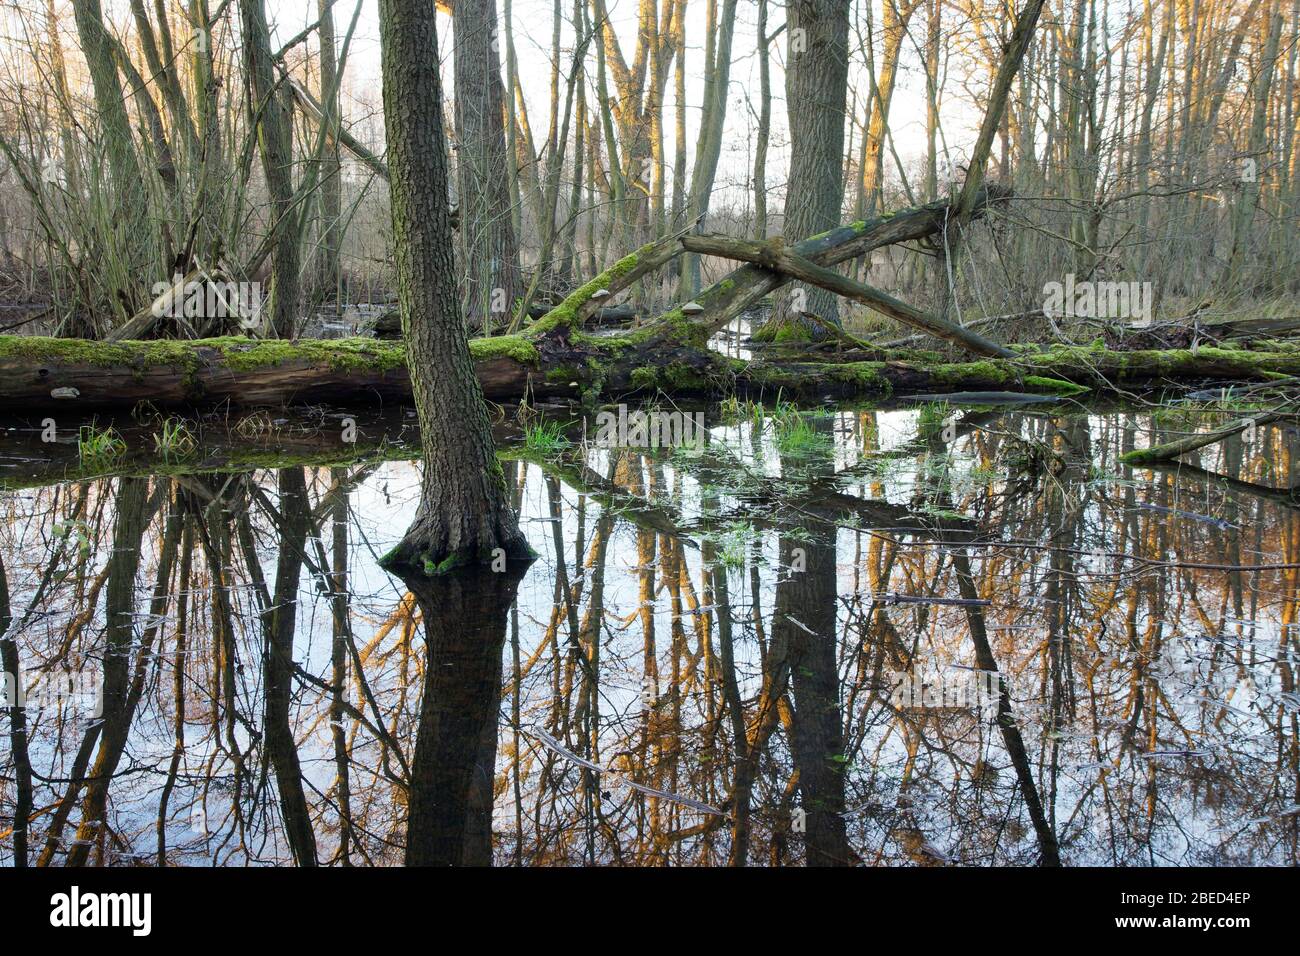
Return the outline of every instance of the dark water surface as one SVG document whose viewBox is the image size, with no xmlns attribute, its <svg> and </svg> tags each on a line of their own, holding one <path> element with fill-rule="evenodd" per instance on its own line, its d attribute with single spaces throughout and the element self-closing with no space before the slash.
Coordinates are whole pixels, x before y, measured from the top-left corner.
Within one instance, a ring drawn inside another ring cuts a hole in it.
<svg viewBox="0 0 1300 956">
<path fill-rule="evenodd" d="M 1296 864 L 1300 804 L 1300 697 L 1296 690 L 1300 502 L 1291 497 L 1296 436 L 1276 427 L 1208 449 L 1173 471 L 1123 467 L 1120 453 L 1222 421 L 1224 412 L 1203 407 L 958 409 L 927 405 L 807 410 L 734 404 L 709 410 L 703 449 L 584 447 L 580 423 L 501 412 L 499 450 L 538 560 L 525 570 L 468 572 L 408 586 L 376 565 L 410 522 L 419 496 L 418 443 L 407 411 L 376 417 L 322 411 L 212 416 L 176 432 L 176 421 L 57 423 L 53 443 L 37 417 L 0 431 L 0 553 L 9 597 L 3 669 L 46 693 L 0 715 L 0 861 L 223 865 L 464 862 L 504 865 L 753 865 Z M 104 704 L 49 689 L 71 672 Z"/>
</svg>

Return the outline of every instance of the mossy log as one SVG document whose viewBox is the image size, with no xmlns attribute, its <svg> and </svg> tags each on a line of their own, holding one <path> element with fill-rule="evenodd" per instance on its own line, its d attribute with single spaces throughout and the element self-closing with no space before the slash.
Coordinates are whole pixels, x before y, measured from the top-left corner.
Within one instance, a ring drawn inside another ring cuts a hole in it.
<svg viewBox="0 0 1300 956">
<path fill-rule="evenodd" d="M 788 247 L 791 252 L 818 266 L 831 267 L 866 255 L 877 249 L 905 242 L 934 241 L 943 231 L 951 216 L 949 201 L 941 200 L 927 204 L 885 213 L 877 217 L 845 224 L 821 234 L 795 242 Z M 704 338 L 723 327 L 771 293 L 789 282 L 790 276 L 754 263 L 746 263 L 694 297 L 705 311 L 692 325 Z M 992 206 L 1009 198 L 1009 190 L 999 185 L 991 184 L 977 191 L 971 216 L 978 219 Z M 666 319 L 677 317 L 680 313 L 669 313 Z"/>
<path fill-rule="evenodd" d="M 905 354 L 891 360 L 844 362 L 791 360 L 742 361 L 672 339 L 670 329 L 652 327 L 620 335 L 594 336 L 559 326 L 541 335 L 472 339 L 471 350 L 485 397 L 498 401 L 550 398 L 649 396 L 656 392 L 703 397 L 781 390 L 786 396 L 836 397 L 979 390 L 1008 390 L 1061 394 L 1092 388 L 1218 381 L 1259 381 L 1300 373 L 1300 352 L 1264 352 L 1217 348 L 1125 353 L 1094 347 L 1060 347 L 1045 351 L 1020 348 L 1015 358 L 944 364 Z M 19 411 L 40 407 L 92 408 L 149 402 L 156 406 L 272 406 L 299 403 L 363 406 L 409 402 L 410 390 L 403 345 L 366 339 L 255 341 L 239 338 L 178 341 L 104 343 L 36 337 L 0 336 L 0 410 Z"/>
</svg>

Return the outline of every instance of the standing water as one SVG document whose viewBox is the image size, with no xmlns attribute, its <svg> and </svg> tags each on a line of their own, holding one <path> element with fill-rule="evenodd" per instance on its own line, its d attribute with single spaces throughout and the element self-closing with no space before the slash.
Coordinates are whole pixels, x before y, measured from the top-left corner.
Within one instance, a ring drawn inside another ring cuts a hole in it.
<svg viewBox="0 0 1300 956">
<path fill-rule="evenodd" d="M 527 568 L 468 570 L 408 585 L 377 566 L 408 525 L 419 499 L 418 437 L 408 414 L 367 417 L 324 411 L 61 425 L 51 442 L 38 422 L 11 422 L 0 450 L 6 727 L 25 717 L 27 775 L 6 733 L 0 779 L 0 833 L 14 828 L 19 805 L 31 812 L 25 850 L 30 861 L 217 865 L 439 861 L 509 865 L 644 864 L 1028 865 L 1297 864 L 1300 699 L 1296 686 L 1300 503 L 1290 495 L 1295 437 L 1279 427 L 1231 439 L 1167 470 L 1124 467 L 1119 455 L 1218 421 L 1206 408 L 956 407 L 941 405 L 803 410 L 733 402 L 707 411 L 702 443 L 594 442 L 594 424 L 554 417 L 498 427 L 499 455 L 537 561 Z M 0 843 L 0 865 L 13 862 L 12 831 Z"/>
</svg>

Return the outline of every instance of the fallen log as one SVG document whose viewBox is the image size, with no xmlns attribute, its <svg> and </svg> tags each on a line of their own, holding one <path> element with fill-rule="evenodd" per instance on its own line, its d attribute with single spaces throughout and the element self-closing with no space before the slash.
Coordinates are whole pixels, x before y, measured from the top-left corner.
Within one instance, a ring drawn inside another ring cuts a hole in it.
<svg viewBox="0 0 1300 956">
<path fill-rule="evenodd" d="M 742 360 L 676 341 L 651 328 L 610 336 L 582 336 L 561 325 L 540 336 L 502 336 L 470 340 L 479 384 L 488 400 L 647 397 L 657 392 L 704 397 L 782 391 L 785 395 L 815 398 L 962 391 L 1073 392 L 1079 385 L 1092 388 L 1185 383 L 1192 381 L 1257 381 L 1300 373 L 1300 353 L 1208 348 L 1162 352 L 1112 352 L 1090 346 L 1018 351 L 1015 358 L 951 363 L 919 362 L 916 355 L 874 361 Z M 0 336 L 0 410 L 17 411 L 46 407 L 89 408 L 138 404 L 264 406 L 306 403 L 364 406 L 411 401 L 403 345 L 368 339 L 257 341 L 236 337 L 201 340 L 108 343 L 23 336 Z"/>
<path fill-rule="evenodd" d="M 658 270 L 685 251 L 679 242 L 680 234 L 673 234 L 653 241 L 624 257 L 571 293 L 527 329 L 530 334 L 538 334 L 559 327 L 580 328 L 608 299 Z M 515 332 L 520 322 L 518 316 L 510 331 Z"/>
<path fill-rule="evenodd" d="M 361 334 L 370 335 L 378 339 L 399 340 L 402 336 L 400 313 L 397 307 L 392 308 L 375 316 L 364 323 L 359 330 Z M 638 312 L 632 305 L 623 304 L 604 308 L 597 308 L 585 321 L 586 326 L 609 327 L 632 324 L 637 318 Z M 553 307 L 541 303 L 529 307 L 529 316 L 533 319 L 540 319 L 549 313 Z"/>
</svg>

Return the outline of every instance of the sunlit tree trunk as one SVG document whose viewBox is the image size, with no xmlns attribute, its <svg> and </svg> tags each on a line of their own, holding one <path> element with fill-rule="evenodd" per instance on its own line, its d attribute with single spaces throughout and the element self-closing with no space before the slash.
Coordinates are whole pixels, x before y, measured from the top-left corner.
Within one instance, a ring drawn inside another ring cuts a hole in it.
<svg viewBox="0 0 1300 956">
<path fill-rule="evenodd" d="M 885 139 L 888 134 L 889 113 L 903 44 L 910 18 L 919 5 L 920 0 L 885 0 L 882 10 L 882 49 L 876 81 L 876 97 L 872 107 L 866 142 L 866 159 L 862 173 L 867 215 L 875 215 L 882 208 Z"/>
</svg>

